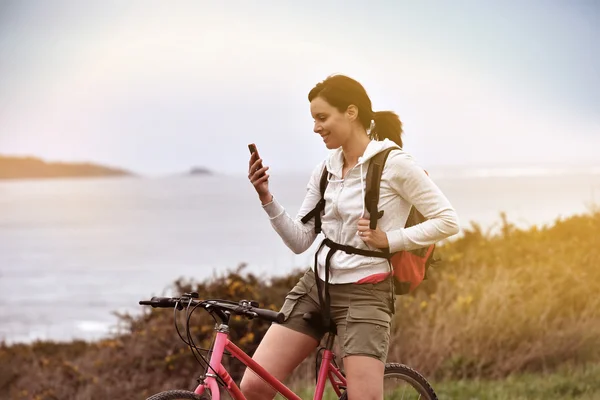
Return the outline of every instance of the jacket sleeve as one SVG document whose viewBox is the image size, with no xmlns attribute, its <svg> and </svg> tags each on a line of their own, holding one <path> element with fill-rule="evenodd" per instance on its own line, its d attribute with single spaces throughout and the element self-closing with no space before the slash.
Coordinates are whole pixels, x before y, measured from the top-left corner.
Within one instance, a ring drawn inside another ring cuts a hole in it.
<svg viewBox="0 0 600 400">
<path fill-rule="evenodd" d="M 391 152 L 386 163 L 385 173 L 390 175 L 389 184 L 401 197 L 417 209 L 427 220 L 419 224 L 407 228 L 403 228 L 386 232 L 391 252 L 395 252 L 403 250 L 411 250 L 428 246 L 459 232 L 459 223 L 457 214 L 447 198 L 433 181 L 411 156 L 403 152 Z"/>
<path fill-rule="evenodd" d="M 300 220 L 312 210 L 320 200 L 321 196 L 319 188 L 320 177 L 325 163 L 320 163 L 313 171 L 307 186 L 305 197 L 296 217 L 292 218 L 278 202 L 274 196 L 270 203 L 263 205 L 263 208 L 268 215 L 272 226 L 282 239 L 286 246 L 291 249 L 294 253 L 299 254 L 307 250 L 313 243 L 317 235 L 314 231 L 315 222 L 313 218 L 305 224 Z"/>
</svg>

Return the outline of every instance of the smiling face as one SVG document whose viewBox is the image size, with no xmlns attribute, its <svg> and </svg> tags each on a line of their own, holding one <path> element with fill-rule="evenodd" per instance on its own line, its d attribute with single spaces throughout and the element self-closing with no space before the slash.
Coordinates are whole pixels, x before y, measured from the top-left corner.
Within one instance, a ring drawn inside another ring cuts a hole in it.
<svg viewBox="0 0 600 400">
<path fill-rule="evenodd" d="M 343 113 L 331 105 L 321 97 L 317 96 L 310 103 L 310 108 L 311 114 L 314 120 L 314 132 L 320 135 L 328 149 L 335 149 L 343 145 L 350 137 L 352 133 L 352 124 L 355 119 L 355 106 L 350 106 L 347 111 Z"/>
</svg>

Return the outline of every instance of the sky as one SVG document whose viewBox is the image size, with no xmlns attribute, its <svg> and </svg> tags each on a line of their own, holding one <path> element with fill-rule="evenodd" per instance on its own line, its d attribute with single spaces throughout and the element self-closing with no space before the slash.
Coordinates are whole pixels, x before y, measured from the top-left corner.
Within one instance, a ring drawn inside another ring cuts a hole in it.
<svg viewBox="0 0 600 400">
<path fill-rule="evenodd" d="M 247 174 L 248 143 L 255 142 L 270 172 L 308 172 L 329 153 L 313 129 L 307 94 L 314 85 L 334 72 L 349 75 L 364 84 L 376 110 L 394 110 L 404 123 L 404 148 L 426 167 L 510 167 L 552 165 L 600 165 L 600 4 L 597 0 L 451 1 L 233 1 L 114 1 L 0 0 L 0 155 L 32 155 L 51 161 L 92 161 L 150 175 L 178 173 L 197 165 L 232 174 Z"/>
</svg>

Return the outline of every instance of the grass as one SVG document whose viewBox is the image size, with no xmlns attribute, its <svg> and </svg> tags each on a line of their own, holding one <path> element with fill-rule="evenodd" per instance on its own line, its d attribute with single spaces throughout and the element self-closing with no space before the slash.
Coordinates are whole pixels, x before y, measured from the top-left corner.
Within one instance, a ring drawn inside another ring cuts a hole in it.
<svg viewBox="0 0 600 400">
<path fill-rule="evenodd" d="M 518 374 L 495 380 L 487 379 L 470 379 L 448 380 L 431 383 L 435 390 L 440 400 L 576 400 L 593 400 L 600 399 L 600 363 L 591 365 L 574 367 L 564 367 L 552 373 Z M 302 398 L 311 399 L 314 391 L 314 385 L 307 384 L 308 388 L 298 391 Z M 338 397 L 329 387 L 324 396 L 324 400 L 334 400 Z M 416 399 L 417 395 L 412 392 L 412 398 L 407 390 L 404 400 Z M 403 399 L 399 391 L 396 398 L 388 393 L 385 399 Z M 277 399 L 284 399 L 278 395 Z"/>
<path fill-rule="evenodd" d="M 553 373 L 543 374 L 520 374 L 497 380 L 478 379 L 445 381 L 434 385 L 440 399 L 489 400 L 575 400 L 573 399 L 584 400 L 600 399 L 600 363 L 576 368 L 563 368 Z"/>
</svg>

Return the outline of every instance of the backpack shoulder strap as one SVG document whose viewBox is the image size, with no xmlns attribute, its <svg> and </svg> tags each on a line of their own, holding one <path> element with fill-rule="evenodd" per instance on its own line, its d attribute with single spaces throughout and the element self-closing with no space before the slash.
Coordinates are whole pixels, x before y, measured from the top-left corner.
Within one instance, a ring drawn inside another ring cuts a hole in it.
<svg viewBox="0 0 600 400">
<path fill-rule="evenodd" d="M 383 216 L 383 211 L 379 212 L 378 207 L 381 177 L 384 165 L 390 152 L 396 148 L 388 148 L 372 157 L 367 171 L 366 182 L 365 204 L 370 216 L 370 229 L 375 229 L 377 225 L 377 220 Z"/>
<path fill-rule="evenodd" d="M 320 180 L 320 185 L 319 185 L 321 197 L 324 198 L 324 194 L 328 183 L 328 171 L 326 166 L 324 165 Z"/>
<path fill-rule="evenodd" d="M 328 171 L 326 166 L 324 165 L 320 180 L 319 187 L 321 197 L 319 201 L 311 211 L 304 216 L 301 220 L 302 223 L 306 224 L 310 219 L 315 218 L 315 233 L 321 233 L 321 214 L 325 207 L 325 202 L 324 195 L 328 182 Z"/>
</svg>

